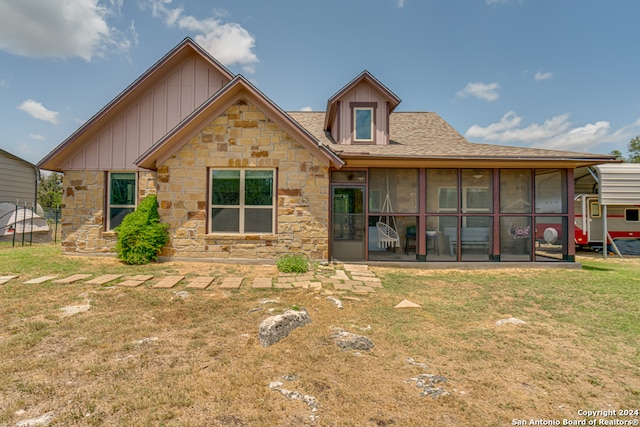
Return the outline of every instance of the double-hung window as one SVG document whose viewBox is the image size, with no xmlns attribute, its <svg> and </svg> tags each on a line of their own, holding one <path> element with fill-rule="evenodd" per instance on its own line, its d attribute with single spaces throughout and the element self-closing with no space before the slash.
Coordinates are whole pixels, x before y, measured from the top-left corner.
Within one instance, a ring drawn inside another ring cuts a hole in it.
<svg viewBox="0 0 640 427">
<path fill-rule="evenodd" d="M 238 233 L 242 234 L 259 233 L 273 233 L 275 225 L 275 204 L 274 193 L 275 175 L 274 170 L 260 169 L 216 169 L 211 171 L 211 213 L 210 232 L 215 233 Z"/>
<path fill-rule="evenodd" d="M 136 207 L 136 203 L 137 185 L 135 172 L 109 172 L 108 188 L 107 230 L 112 230 L 119 225 L 127 214 L 134 211 Z"/>
</svg>

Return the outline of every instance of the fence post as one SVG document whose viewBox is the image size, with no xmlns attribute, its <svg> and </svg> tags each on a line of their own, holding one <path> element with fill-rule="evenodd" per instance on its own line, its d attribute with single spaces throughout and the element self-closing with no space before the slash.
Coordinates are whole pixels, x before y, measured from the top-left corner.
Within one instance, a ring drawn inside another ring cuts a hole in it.
<svg viewBox="0 0 640 427">
<path fill-rule="evenodd" d="M 55 218 L 54 243 L 57 243 L 57 233 L 59 217 L 59 205 L 57 205 L 55 211 Z"/>
<path fill-rule="evenodd" d="M 18 206 L 19 200 L 16 200 L 16 208 L 14 213 L 14 222 L 13 226 L 14 230 L 13 229 L 12 243 L 12 247 L 15 247 L 15 240 L 17 229 L 17 223 L 15 220 L 17 220 L 18 210 Z"/>
</svg>

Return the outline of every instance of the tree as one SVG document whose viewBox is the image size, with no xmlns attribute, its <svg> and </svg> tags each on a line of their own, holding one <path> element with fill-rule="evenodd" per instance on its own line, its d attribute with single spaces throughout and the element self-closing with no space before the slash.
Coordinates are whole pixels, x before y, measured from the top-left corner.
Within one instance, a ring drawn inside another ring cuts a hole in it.
<svg viewBox="0 0 640 427">
<path fill-rule="evenodd" d="M 63 190 L 62 185 L 62 175 L 57 173 L 51 173 L 43 178 L 38 184 L 37 199 L 38 204 L 44 207 L 57 208 L 62 202 L 62 194 Z"/>
<path fill-rule="evenodd" d="M 632 163 L 640 163 L 640 134 L 629 141 L 627 146 L 628 156 L 628 161 Z"/>
<path fill-rule="evenodd" d="M 608 154 L 616 156 L 616 160 L 620 160 L 624 162 L 625 160 L 625 159 L 620 151 L 616 149 L 614 149 Z"/>
</svg>

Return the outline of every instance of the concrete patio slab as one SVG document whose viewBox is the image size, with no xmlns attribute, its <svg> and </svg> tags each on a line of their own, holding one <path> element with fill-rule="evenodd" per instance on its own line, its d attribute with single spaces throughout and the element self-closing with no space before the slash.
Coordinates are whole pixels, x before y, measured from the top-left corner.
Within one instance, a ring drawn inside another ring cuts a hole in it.
<svg viewBox="0 0 640 427">
<path fill-rule="evenodd" d="M 168 289 L 172 288 L 178 283 L 185 278 L 183 277 L 185 276 L 167 276 L 162 279 L 158 282 L 152 286 L 152 288 L 161 289 Z"/>
<path fill-rule="evenodd" d="M 95 278 L 85 282 L 85 284 L 96 285 L 103 285 L 110 282 L 120 278 L 124 276 L 120 274 L 107 274 Z"/>
<path fill-rule="evenodd" d="M 237 289 L 242 285 L 243 277 L 237 277 L 231 276 L 233 277 L 228 277 L 223 280 L 220 286 L 220 288 L 233 289 Z"/>
<path fill-rule="evenodd" d="M 0 284 L 4 284 L 13 279 L 19 277 L 17 276 L 0 276 Z"/>
<path fill-rule="evenodd" d="M 190 281 L 185 287 L 191 289 L 201 289 L 199 290 L 205 289 L 216 279 L 212 277 L 199 276 L 192 279 Z"/>
<path fill-rule="evenodd" d="M 24 284 L 40 284 L 56 278 L 58 276 L 43 276 L 41 277 L 35 278 L 24 282 Z"/>
<path fill-rule="evenodd" d="M 74 274 L 74 275 L 64 278 L 53 281 L 53 283 L 60 284 L 70 284 L 77 281 L 84 279 L 85 279 L 91 276 L 91 274 Z"/>
</svg>

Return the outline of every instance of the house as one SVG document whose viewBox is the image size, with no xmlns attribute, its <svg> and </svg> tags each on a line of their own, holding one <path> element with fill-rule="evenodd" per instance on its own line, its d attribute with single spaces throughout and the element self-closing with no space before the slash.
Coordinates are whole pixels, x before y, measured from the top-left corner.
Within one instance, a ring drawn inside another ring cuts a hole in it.
<svg viewBox="0 0 640 427">
<path fill-rule="evenodd" d="M 402 100 L 366 70 L 329 97 L 325 112 L 285 112 L 242 75 L 233 75 L 188 37 L 146 72 L 37 164 L 42 169 L 64 172 L 63 251 L 71 253 L 113 253 L 117 237 L 114 229 L 146 194 L 157 193 L 161 219 L 170 225 L 170 242 L 161 255 L 173 258 L 237 259 L 274 259 L 285 253 L 303 252 L 318 260 L 369 261 L 574 261 L 573 216 L 574 168 L 614 161 L 613 156 L 470 143 L 434 112 L 395 112 Z"/>
<path fill-rule="evenodd" d="M 0 203 L 4 202 L 9 203 L 32 209 L 37 205 L 37 186 L 40 179 L 40 171 L 36 166 L 6 151 L 0 149 Z"/>
</svg>

